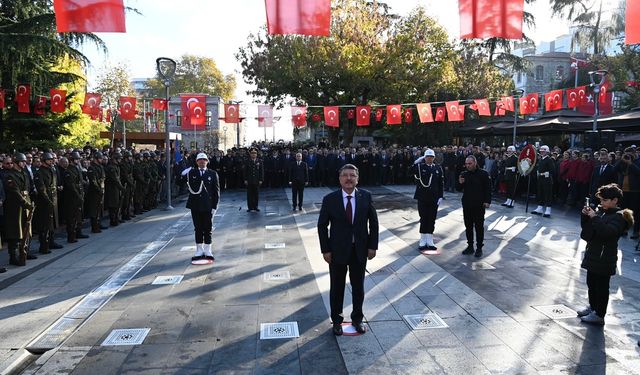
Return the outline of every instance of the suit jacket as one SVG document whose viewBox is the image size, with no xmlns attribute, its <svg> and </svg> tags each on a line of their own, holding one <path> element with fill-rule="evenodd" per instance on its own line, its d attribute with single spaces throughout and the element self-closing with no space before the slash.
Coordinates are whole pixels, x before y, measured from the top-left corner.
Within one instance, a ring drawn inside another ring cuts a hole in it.
<svg viewBox="0 0 640 375">
<path fill-rule="evenodd" d="M 326 195 L 323 199 L 317 225 L 318 234 L 322 253 L 332 252 L 332 261 L 336 264 L 348 264 L 353 241 L 359 263 L 365 263 L 367 259 L 368 249 L 377 250 L 378 246 L 379 231 L 377 214 L 373 204 L 371 195 L 367 190 L 359 189 L 354 190 L 355 200 L 355 213 L 352 224 L 348 222 L 345 210 L 342 194 L 342 188 Z"/>
<path fill-rule="evenodd" d="M 217 172 L 207 168 L 201 177 L 199 168 L 192 168 L 186 176 L 189 189 L 189 196 L 186 207 L 193 211 L 206 212 L 217 208 L 219 202 L 220 192 L 220 186 Z M 197 194 L 193 194 L 192 191 L 195 192 L 200 192 Z M 202 190 L 200 188 L 202 184 Z"/>
<path fill-rule="evenodd" d="M 292 162 L 289 169 L 289 181 L 292 182 L 303 183 L 303 184 L 308 182 L 308 167 L 306 162 L 301 161 L 299 167 L 297 162 Z"/>
<path fill-rule="evenodd" d="M 607 164 L 603 173 L 601 175 L 601 165 L 597 166 L 594 168 L 591 180 L 591 188 L 590 190 L 591 194 L 595 194 L 598 188 L 605 185 L 613 183 L 617 183 L 618 178 L 617 173 L 613 165 Z"/>
</svg>

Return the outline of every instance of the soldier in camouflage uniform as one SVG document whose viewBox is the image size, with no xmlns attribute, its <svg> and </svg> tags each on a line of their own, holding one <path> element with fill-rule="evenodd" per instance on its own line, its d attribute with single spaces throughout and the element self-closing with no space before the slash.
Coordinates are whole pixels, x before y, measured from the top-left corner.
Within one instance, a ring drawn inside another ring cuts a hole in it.
<svg viewBox="0 0 640 375">
<path fill-rule="evenodd" d="M 155 199 L 157 191 L 158 173 L 154 158 L 152 157 L 150 153 L 146 152 L 142 155 L 145 159 L 145 170 L 149 180 L 147 191 L 144 204 L 144 209 L 148 211 L 154 208 L 155 204 Z"/>
<path fill-rule="evenodd" d="M 119 213 L 121 205 L 121 196 L 124 190 L 124 187 L 121 182 L 120 170 L 119 166 L 122 156 L 119 152 L 115 152 L 109 162 L 109 163 L 105 169 L 105 205 L 109 212 L 110 226 L 118 226 L 120 222 Z"/>
<path fill-rule="evenodd" d="M 39 252 L 45 254 L 50 253 L 50 242 L 55 228 L 54 223 L 54 214 L 57 209 L 57 179 L 52 167 L 54 160 L 53 155 L 47 152 L 43 154 L 43 164 L 34 174 L 34 183 L 37 191 L 36 202 L 36 207 L 34 213 L 34 228 L 39 234 Z"/>
<path fill-rule="evenodd" d="M 130 220 L 132 216 L 131 213 L 131 203 L 135 186 L 133 175 L 133 165 L 131 153 L 128 151 L 123 151 L 123 159 L 119 165 L 121 182 L 124 187 L 122 198 L 121 212 L 123 221 Z"/>
<path fill-rule="evenodd" d="M 135 159 L 133 167 L 133 177 L 135 181 L 134 200 L 134 213 L 137 215 L 143 213 L 143 209 L 144 199 L 146 195 L 146 189 L 148 181 L 145 171 L 145 166 L 140 153 L 135 154 Z"/>
<path fill-rule="evenodd" d="M 88 169 L 88 176 L 89 184 L 86 198 L 87 202 L 87 215 L 90 219 L 92 233 L 102 233 L 100 222 L 102 216 L 104 199 L 105 179 L 105 172 L 102 165 L 103 161 L 103 155 L 99 150 L 93 154 L 93 159 Z"/>
</svg>

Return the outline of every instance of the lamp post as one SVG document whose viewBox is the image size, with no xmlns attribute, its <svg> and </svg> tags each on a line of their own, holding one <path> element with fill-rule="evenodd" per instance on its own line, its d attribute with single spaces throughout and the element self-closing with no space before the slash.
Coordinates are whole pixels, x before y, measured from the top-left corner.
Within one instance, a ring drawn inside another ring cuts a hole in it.
<svg viewBox="0 0 640 375">
<path fill-rule="evenodd" d="M 592 86 L 594 86 L 594 92 L 595 96 L 594 101 L 594 112 L 593 125 L 592 129 L 594 132 L 597 131 L 597 120 L 599 116 L 599 98 L 600 90 L 605 81 L 608 70 L 597 70 L 595 71 L 590 71 L 588 72 L 591 82 Z"/>
<path fill-rule="evenodd" d="M 512 92 L 514 96 L 514 114 L 513 135 L 512 144 L 515 148 L 516 142 L 516 134 L 517 122 L 518 114 L 517 116 L 519 102 L 519 98 L 521 98 L 525 90 L 521 89 L 517 89 Z"/>
<path fill-rule="evenodd" d="M 224 127 L 223 125 L 224 137 L 224 152 L 228 151 L 227 150 L 227 131 L 228 129 L 226 125 Z"/>
<path fill-rule="evenodd" d="M 172 160 L 171 155 L 170 136 L 168 120 L 169 118 L 168 114 L 169 108 L 169 87 L 176 70 L 176 62 L 170 58 L 162 57 L 156 58 L 156 65 L 158 74 L 163 80 L 165 88 L 165 98 L 167 107 L 164 118 L 165 124 L 165 164 L 166 162 L 167 203 L 166 210 L 172 210 L 173 208 L 171 204 L 171 166 Z"/>
</svg>

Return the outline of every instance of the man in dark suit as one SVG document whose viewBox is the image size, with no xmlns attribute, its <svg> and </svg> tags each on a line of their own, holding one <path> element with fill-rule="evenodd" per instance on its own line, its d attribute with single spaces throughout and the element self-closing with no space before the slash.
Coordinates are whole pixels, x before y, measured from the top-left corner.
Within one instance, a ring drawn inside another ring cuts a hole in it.
<svg viewBox="0 0 640 375">
<path fill-rule="evenodd" d="M 292 163 L 289 168 L 289 184 L 292 188 L 292 210 L 295 211 L 297 206 L 300 211 L 302 210 L 302 205 L 304 193 L 304 188 L 309 182 L 309 172 L 307 164 L 302 159 L 302 153 L 296 153 L 296 161 Z"/>
<path fill-rule="evenodd" d="M 206 168 L 209 160 L 205 153 L 198 153 L 196 159 L 197 168 L 187 168 L 182 174 L 183 178 L 186 179 L 186 184 L 189 191 L 189 196 L 186 207 L 190 209 L 195 231 L 196 252 L 192 260 L 196 260 L 207 259 L 213 261 L 214 259 L 211 249 L 212 235 L 212 219 L 219 203 L 220 191 L 219 179 L 216 171 Z"/>
<path fill-rule="evenodd" d="M 595 197 L 595 193 L 596 193 L 599 187 L 613 183 L 617 183 L 617 173 L 613 165 L 609 164 L 609 158 L 608 153 L 604 152 L 599 154 L 599 159 L 600 165 L 595 167 L 592 174 L 590 190 L 590 195 L 593 203 L 599 203 L 599 199 Z"/>
<path fill-rule="evenodd" d="M 244 183 L 247 188 L 247 212 L 257 212 L 261 210 L 258 208 L 259 200 L 259 189 L 264 180 L 264 169 L 262 161 L 257 158 L 257 149 L 253 148 L 250 152 L 250 158 L 244 162 L 242 170 L 244 178 Z"/>
<path fill-rule="evenodd" d="M 365 333 L 365 328 L 362 322 L 364 316 L 362 309 L 364 298 L 364 282 L 366 262 L 374 258 L 378 247 L 378 220 L 376 211 L 373 205 L 371 194 L 365 190 L 355 189 L 358 182 L 358 170 L 353 164 L 346 164 L 339 170 L 339 178 L 341 189 L 324 196 L 318 220 L 317 226 L 321 250 L 325 261 L 329 264 L 330 278 L 330 304 L 334 335 L 342 335 L 343 307 L 346 274 L 348 269 L 352 291 L 352 300 L 353 310 L 351 314 L 352 324 L 359 333 Z"/>
</svg>

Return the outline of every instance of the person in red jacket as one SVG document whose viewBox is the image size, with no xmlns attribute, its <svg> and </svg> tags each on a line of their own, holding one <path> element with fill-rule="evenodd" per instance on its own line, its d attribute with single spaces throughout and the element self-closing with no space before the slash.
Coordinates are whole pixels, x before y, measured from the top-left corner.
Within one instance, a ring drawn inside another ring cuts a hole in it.
<svg viewBox="0 0 640 375">
<path fill-rule="evenodd" d="M 559 168 L 559 174 L 558 181 L 559 185 L 558 192 L 558 198 L 563 205 L 567 200 L 569 191 L 569 182 L 570 184 L 569 175 L 569 168 L 571 161 L 570 154 L 567 150 L 563 154 L 563 158 L 560 163 Z"/>
<path fill-rule="evenodd" d="M 590 182 L 593 171 L 593 165 L 589 157 L 589 153 L 583 153 L 580 159 L 577 164 L 575 179 L 576 183 L 575 193 L 576 191 L 575 200 L 576 204 L 581 204 L 588 195 Z"/>
</svg>

